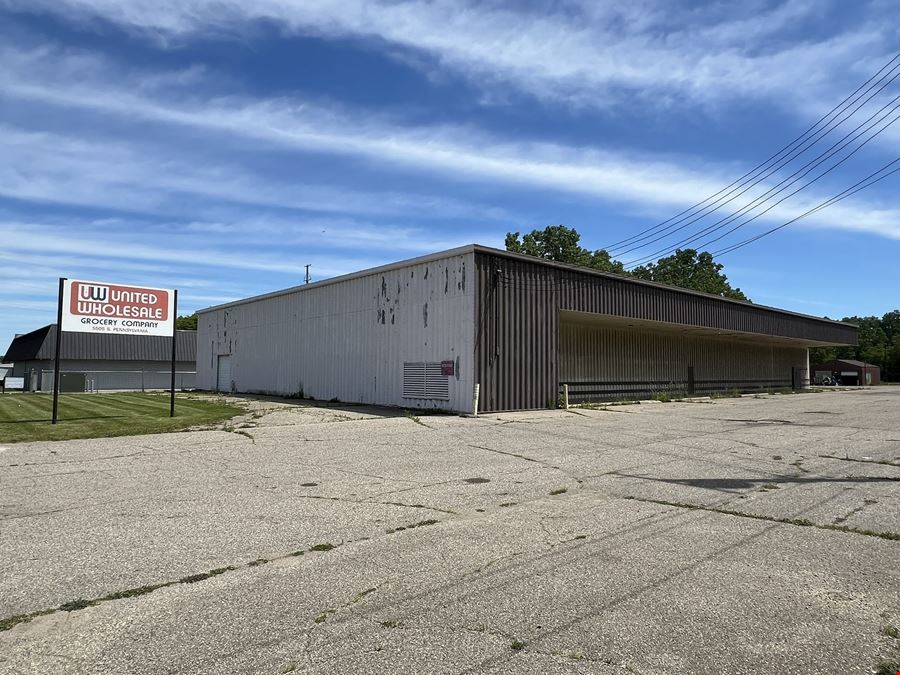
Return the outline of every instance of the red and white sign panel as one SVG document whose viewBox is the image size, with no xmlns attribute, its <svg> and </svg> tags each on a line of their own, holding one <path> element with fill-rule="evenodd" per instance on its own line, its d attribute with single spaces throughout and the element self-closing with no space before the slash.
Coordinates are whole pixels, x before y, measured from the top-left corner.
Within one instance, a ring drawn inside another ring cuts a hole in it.
<svg viewBox="0 0 900 675">
<path fill-rule="evenodd" d="M 63 297 L 62 330 L 72 332 L 106 333 L 121 334 L 171 336 L 174 328 L 174 294 L 173 290 L 128 286 L 90 281 L 66 280 L 64 284 Z"/>
</svg>

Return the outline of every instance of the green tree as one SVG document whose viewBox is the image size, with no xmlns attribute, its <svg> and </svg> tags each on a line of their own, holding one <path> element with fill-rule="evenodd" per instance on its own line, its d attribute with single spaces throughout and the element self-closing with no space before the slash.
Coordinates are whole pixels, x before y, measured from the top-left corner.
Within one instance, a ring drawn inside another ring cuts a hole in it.
<svg viewBox="0 0 900 675">
<path fill-rule="evenodd" d="M 659 259 L 656 263 L 650 263 L 633 269 L 632 274 L 638 278 L 700 291 L 727 298 L 749 301 L 748 297 L 739 289 L 731 286 L 722 270 L 724 265 L 715 262 L 712 255 L 707 252 L 698 253 L 695 249 L 679 249 L 673 255 Z"/>
<path fill-rule="evenodd" d="M 583 266 L 602 271 L 634 276 L 643 279 L 700 291 L 729 298 L 750 301 L 740 289 L 731 286 L 722 271 L 723 265 L 715 262 L 711 254 L 707 252 L 699 253 L 692 249 L 679 250 L 673 255 L 650 264 L 638 267 L 628 272 L 622 263 L 613 259 L 606 250 L 600 249 L 592 251 L 581 246 L 580 241 L 581 237 L 577 230 L 561 225 L 554 225 L 522 235 L 518 232 L 508 232 L 504 243 L 507 250 L 550 260 Z"/>
<path fill-rule="evenodd" d="M 176 318 L 176 330 L 197 330 L 198 320 L 198 315 L 196 313 L 189 315 L 181 315 Z"/>
<path fill-rule="evenodd" d="M 608 252 L 604 250 L 591 251 L 580 245 L 581 236 L 575 229 L 560 225 L 553 225 L 540 230 L 535 230 L 520 237 L 520 232 L 511 232 L 506 234 L 505 245 L 507 250 L 549 260 L 587 267 L 601 271 L 626 274 L 623 264 L 612 259 Z"/>
</svg>

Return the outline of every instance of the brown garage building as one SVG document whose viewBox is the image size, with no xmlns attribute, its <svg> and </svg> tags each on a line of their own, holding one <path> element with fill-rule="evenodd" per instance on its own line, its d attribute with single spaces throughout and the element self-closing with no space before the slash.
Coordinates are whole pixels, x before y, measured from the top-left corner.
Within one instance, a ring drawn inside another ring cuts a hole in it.
<svg viewBox="0 0 900 675">
<path fill-rule="evenodd" d="M 845 386 L 876 385 L 880 384 L 880 370 L 879 366 L 856 360 L 844 359 L 839 359 L 818 364 L 811 367 L 812 381 L 820 385 L 827 378 L 833 382 Z"/>
</svg>

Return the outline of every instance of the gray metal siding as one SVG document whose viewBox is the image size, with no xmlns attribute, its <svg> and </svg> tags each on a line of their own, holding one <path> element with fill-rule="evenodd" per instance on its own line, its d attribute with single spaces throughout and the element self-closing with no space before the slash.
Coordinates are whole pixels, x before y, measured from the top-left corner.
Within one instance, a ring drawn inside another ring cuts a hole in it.
<svg viewBox="0 0 900 675">
<path fill-rule="evenodd" d="M 688 391 L 688 367 L 692 367 L 696 393 L 730 390 L 778 389 L 792 386 L 792 368 L 806 369 L 807 349 L 788 345 L 661 332 L 637 329 L 573 324 L 563 320 L 560 327 L 560 381 L 569 383 L 572 400 L 578 400 L 583 393 L 590 392 L 589 400 L 626 397 L 628 393 L 646 394 L 661 391 Z"/>
<path fill-rule="evenodd" d="M 199 316 L 198 387 L 214 389 L 217 356 L 232 355 L 232 378 L 236 392 L 296 394 L 327 400 L 460 410 L 470 409 L 473 378 L 473 318 L 474 287 L 470 280 L 475 258 L 471 252 L 400 266 L 393 266 L 331 282 L 312 285 L 203 311 Z M 454 361 L 449 400 L 403 398 L 403 362 L 438 362 L 446 360 Z"/>
<path fill-rule="evenodd" d="M 559 381 L 558 362 L 560 327 L 559 311 L 566 310 L 746 333 L 762 337 L 795 339 L 810 343 L 857 344 L 857 327 L 677 289 L 530 259 L 523 256 L 475 247 L 476 290 L 476 381 L 481 384 L 481 409 L 486 411 L 543 408 L 556 402 Z"/>
</svg>

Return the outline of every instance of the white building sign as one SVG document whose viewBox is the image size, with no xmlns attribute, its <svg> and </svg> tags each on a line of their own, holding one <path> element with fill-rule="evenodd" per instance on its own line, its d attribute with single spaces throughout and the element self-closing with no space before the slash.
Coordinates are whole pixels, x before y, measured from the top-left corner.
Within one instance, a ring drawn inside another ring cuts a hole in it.
<svg viewBox="0 0 900 675">
<path fill-rule="evenodd" d="M 174 327 L 174 290 L 118 285 L 91 281 L 65 280 L 62 301 L 62 331 L 143 335 L 172 336 Z"/>
</svg>

